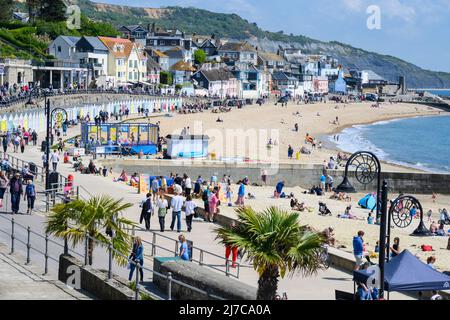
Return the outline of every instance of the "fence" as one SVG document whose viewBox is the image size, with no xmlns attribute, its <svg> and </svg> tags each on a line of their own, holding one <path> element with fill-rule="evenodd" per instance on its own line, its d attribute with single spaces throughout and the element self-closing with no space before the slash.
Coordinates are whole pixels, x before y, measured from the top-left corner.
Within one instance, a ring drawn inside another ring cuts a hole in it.
<svg viewBox="0 0 450 320">
<path fill-rule="evenodd" d="M 108 271 L 105 280 L 112 279 L 113 275 L 113 252 L 118 256 L 124 259 L 135 266 L 136 278 L 136 284 L 134 289 L 135 293 L 134 299 L 139 301 L 141 292 L 139 275 L 140 275 L 139 269 L 147 271 L 154 275 L 164 278 L 168 281 L 167 299 L 172 301 L 172 284 L 176 284 L 198 292 L 212 298 L 220 300 L 224 300 L 223 298 L 197 288 L 173 278 L 170 272 L 166 275 L 142 266 L 137 262 L 129 258 L 114 248 L 111 243 L 107 244 L 85 233 L 84 242 L 84 255 L 68 248 L 67 242 L 63 245 L 56 242 L 49 238 L 47 234 L 44 236 L 31 230 L 29 226 L 27 227 L 15 221 L 14 218 L 9 219 L 1 215 L 0 218 L 11 223 L 11 227 L 10 232 L 0 228 L 0 232 L 5 234 L 11 238 L 11 242 L 10 246 L 12 255 L 15 251 L 15 247 L 16 243 L 22 243 L 26 248 L 26 264 L 31 264 L 31 250 L 43 255 L 44 259 L 44 274 L 48 274 L 48 264 L 49 258 L 59 264 L 59 260 L 50 255 L 48 247 L 49 243 L 54 244 L 63 249 L 64 254 L 70 254 L 72 253 L 79 257 L 84 259 L 84 266 L 88 265 L 89 257 L 88 242 L 91 240 L 103 247 L 107 246 L 108 260 Z M 38 248 L 31 243 L 31 233 L 45 242 L 45 247 L 44 251 L 39 250 Z M 21 228 L 27 232 L 27 241 L 23 240 L 16 236 L 16 228 Z"/>
<path fill-rule="evenodd" d="M 233 277 L 239 279 L 241 264 L 236 261 L 236 273 L 233 273 L 230 269 L 230 260 L 224 257 L 198 247 L 192 246 L 189 248 L 191 251 L 191 261 L 197 263 L 202 266 L 208 267 L 224 274 L 228 277 Z M 174 256 L 178 256 L 180 244 L 178 240 L 157 233 L 153 231 L 148 231 L 140 227 L 134 227 L 131 229 L 133 236 L 138 231 L 152 234 L 152 243 L 144 240 L 141 241 L 151 246 L 151 256 L 156 256 L 157 249 Z M 157 243 L 160 238 L 173 244 L 172 249 L 169 249 L 170 245 L 165 247 Z M 206 261 L 209 256 L 213 261 Z M 213 263 L 217 261 L 217 264 Z"/>
</svg>

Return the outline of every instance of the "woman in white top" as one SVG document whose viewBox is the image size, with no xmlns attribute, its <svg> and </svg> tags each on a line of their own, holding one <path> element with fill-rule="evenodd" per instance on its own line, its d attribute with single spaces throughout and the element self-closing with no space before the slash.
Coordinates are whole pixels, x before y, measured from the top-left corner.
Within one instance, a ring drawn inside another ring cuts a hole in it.
<svg viewBox="0 0 450 320">
<path fill-rule="evenodd" d="M 168 202 L 165 198 L 164 194 L 161 190 L 160 192 L 156 202 L 156 206 L 158 209 L 158 216 L 160 227 L 160 231 L 163 232 L 164 232 L 165 228 L 165 217 L 167 213 L 168 207 L 169 207 Z"/>
<path fill-rule="evenodd" d="M 192 228 L 192 220 L 195 214 L 195 208 L 197 207 L 195 203 L 192 200 L 192 199 L 191 195 L 188 195 L 184 204 L 185 208 L 186 219 L 187 227 L 188 232 L 191 232 Z"/>
</svg>

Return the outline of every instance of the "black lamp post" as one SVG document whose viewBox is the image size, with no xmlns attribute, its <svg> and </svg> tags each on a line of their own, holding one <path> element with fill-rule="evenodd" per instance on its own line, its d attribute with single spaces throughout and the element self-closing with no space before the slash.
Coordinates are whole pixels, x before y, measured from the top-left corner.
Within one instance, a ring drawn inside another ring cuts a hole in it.
<svg viewBox="0 0 450 320">
<path fill-rule="evenodd" d="M 377 220 L 379 219 L 380 223 L 379 250 L 380 286 L 380 298 L 384 298 L 384 268 L 386 260 L 386 250 L 387 240 L 389 237 L 390 230 L 387 230 L 387 225 L 388 221 L 387 210 L 388 185 L 386 181 L 383 181 L 383 185 L 381 187 L 381 165 L 379 160 L 376 155 L 371 152 L 363 151 L 359 151 L 352 155 L 347 162 L 343 182 L 336 188 L 336 192 L 356 193 L 355 189 L 351 184 L 348 178 L 348 173 L 350 166 L 355 166 L 355 176 L 357 181 L 364 185 L 368 185 L 377 178 L 377 190 L 376 204 Z"/>
</svg>

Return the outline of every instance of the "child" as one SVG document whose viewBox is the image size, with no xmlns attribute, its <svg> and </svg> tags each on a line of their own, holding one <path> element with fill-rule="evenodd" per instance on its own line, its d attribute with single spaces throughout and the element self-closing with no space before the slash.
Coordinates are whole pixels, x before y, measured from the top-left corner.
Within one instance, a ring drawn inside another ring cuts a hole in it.
<svg viewBox="0 0 450 320">
<path fill-rule="evenodd" d="M 368 218 L 367 217 L 368 224 L 373 225 L 374 223 L 374 218 L 372 217 L 372 213 L 369 213 Z"/>
<path fill-rule="evenodd" d="M 433 213 L 431 208 L 427 213 L 428 221 L 429 222 L 431 222 L 431 218 Z"/>
<path fill-rule="evenodd" d="M 25 192 L 24 199 L 25 200 L 26 199 L 28 204 L 28 208 L 27 213 L 31 215 L 32 211 L 34 208 L 34 204 L 36 197 L 36 192 L 35 187 L 32 180 L 28 180 Z"/>
</svg>

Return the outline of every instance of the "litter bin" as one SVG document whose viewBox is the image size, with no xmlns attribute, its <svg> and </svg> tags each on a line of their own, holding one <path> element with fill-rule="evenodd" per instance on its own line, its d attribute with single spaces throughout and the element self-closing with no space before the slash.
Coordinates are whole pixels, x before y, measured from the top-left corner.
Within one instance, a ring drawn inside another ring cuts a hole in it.
<svg viewBox="0 0 450 320">
<path fill-rule="evenodd" d="M 59 182 L 59 173 L 57 172 L 50 172 L 48 178 L 48 180 L 46 188 L 48 190 L 52 189 L 57 188 L 57 186 Z"/>
<path fill-rule="evenodd" d="M 27 163 L 29 164 L 29 170 L 32 174 L 36 176 L 38 172 L 37 169 L 37 165 L 35 163 L 31 162 Z"/>
<path fill-rule="evenodd" d="M 46 145 L 47 147 L 46 141 L 42 141 L 41 148 L 41 152 L 45 152 L 46 150 Z"/>
</svg>

